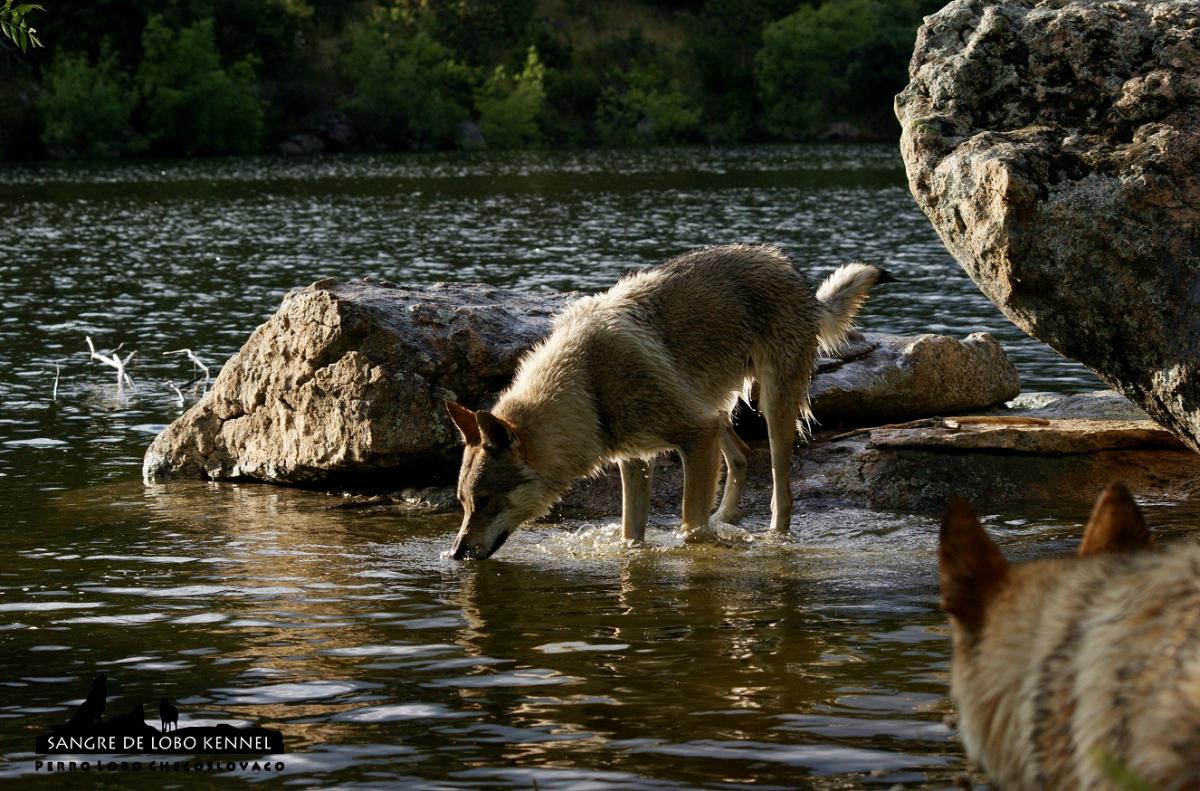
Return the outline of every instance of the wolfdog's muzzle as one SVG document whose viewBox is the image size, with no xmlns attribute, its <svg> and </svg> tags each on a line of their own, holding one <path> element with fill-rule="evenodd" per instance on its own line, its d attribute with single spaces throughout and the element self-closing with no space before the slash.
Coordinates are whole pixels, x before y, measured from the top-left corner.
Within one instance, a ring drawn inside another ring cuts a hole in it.
<svg viewBox="0 0 1200 791">
<path fill-rule="evenodd" d="M 509 531 L 504 531 L 498 535 L 491 547 L 486 550 L 477 546 L 465 545 L 463 534 L 457 536 L 452 547 L 451 554 L 454 560 L 473 559 L 481 560 L 488 558 L 504 545 L 510 535 Z"/>
</svg>

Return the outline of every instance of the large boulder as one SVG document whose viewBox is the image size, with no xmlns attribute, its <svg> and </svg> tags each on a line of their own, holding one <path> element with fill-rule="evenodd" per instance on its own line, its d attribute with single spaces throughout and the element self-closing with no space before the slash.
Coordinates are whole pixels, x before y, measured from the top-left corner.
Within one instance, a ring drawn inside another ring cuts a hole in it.
<svg viewBox="0 0 1200 791">
<path fill-rule="evenodd" d="M 255 330 L 241 350 L 225 365 L 209 393 L 155 439 L 143 460 L 146 481 L 170 477 L 247 478 L 282 483 L 388 487 L 450 479 L 460 457 L 459 436 L 442 409 L 442 399 L 454 399 L 473 407 L 486 406 L 510 381 L 520 355 L 549 330 L 551 317 L 575 295 L 447 284 L 415 289 L 368 281 L 337 282 L 331 279 L 288 293 L 276 314 Z M 813 385 L 816 412 L 824 425 L 888 421 L 929 414 L 951 414 L 1001 403 L 1019 390 L 1016 373 L 993 338 L 978 334 L 961 341 L 941 336 L 857 336 L 837 359 L 822 360 Z"/>
<path fill-rule="evenodd" d="M 206 396 L 155 438 L 145 456 L 143 471 L 146 481 L 170 477 L 247 478 L 284 483 L 323 482 L 371 483 L 372 473 L 424 476 L 451 468 L 456 463 L 457 432 L 444 416 L 441 400 L 454 399 L 473 405 L 482 404 L 509 381 L 519 355 L 545 334 L 552 314 L 570 300 L 570 295 L 448 284 L 413 290 L 371 280 L 341 283 L 329 278 L 288 294 L 276 314 L 254 331 L 241 350 L 225 365 Z"/>
<path fill-rule="evenodd" d="M 957 0 L 924 21 L 910 67 L 911 82 L 895 101 L 902 128 L 901 147 L 912 193 L 953 255 L 983 291 L 1015 324 L 1067 356 L 1082 362 L 1196 450 L 1200 450 L 1200 214 L 1200 3 L 1183 0 L 1086 2 Z"/>
</svg>

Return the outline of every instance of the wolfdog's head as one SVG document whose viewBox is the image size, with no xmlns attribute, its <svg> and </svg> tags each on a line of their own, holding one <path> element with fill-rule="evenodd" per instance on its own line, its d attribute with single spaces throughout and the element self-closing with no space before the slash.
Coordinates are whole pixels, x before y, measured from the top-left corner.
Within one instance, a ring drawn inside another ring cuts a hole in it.
<svg viewBox="0 0 1200 791">
<path fill-rule="evenodd" d="M 501 547 L 512 532 L 524 522 L 542 515 L 548 506 L 543 485 L 527 459 L 527 448 L 517 427 L 486 411 L 473 411 L 459 404 L 447 400 L 446 408 L 462 435 L 465 447 L 457 488 L 457 496 L 464 510 L 463 522 L 453 544 L 451 554 L 456 559 L 489 557 Z"/>
<path fill-rule="evenodd" d="M 1120 558 L 1092 557 L 1136 552 L 1152 545 L 1153 539 L 1134 501 L 1123 484 L 1112 484 L 1098 497 L 1076 558 L 1050 558 L 1009 565 L 965 501 L 956 498 L 948 504 L 940 534 L 939 573 L 943 609 L 950 615 L 952 643 L 951 694 L 959 714 L 958 729 L 968 753 L 1002 786 L 1021 786 L 1027 755 L 1022 728 L 1014 725 L 1022 711 L 1035 709 L 1026 699 L 1034 691 L 1028 681 L 1051 666 L 1042 646 L 1080 650 L 1081 629 L 1063 626 L 1103 620 L 1085 616 L 1081 608 L 1092 606 L 1095 580 L 1109 580 Z M 1078 660 L 1064 653 L 1053 666 L 1063 668 Z M 1046 716 L 1068 716 L 1067 706 Z"/>
</svg>

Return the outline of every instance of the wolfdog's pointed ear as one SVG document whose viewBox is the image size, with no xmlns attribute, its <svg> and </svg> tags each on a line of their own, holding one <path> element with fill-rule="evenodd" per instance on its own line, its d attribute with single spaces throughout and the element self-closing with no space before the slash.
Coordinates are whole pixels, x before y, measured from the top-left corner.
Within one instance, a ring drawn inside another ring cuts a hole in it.
<svg viewBox="0 0 1200 791">
<path fill-rule="evenodd" d="M 466 445 L 475 445 L 480 444 L 480 434 L 475 412 L 453 401 L 445 400 L 444 405 L 451 419 L 459 430 Z"/>
<path fill-rule="evenodd" d="M 1153 538 L 1136 503 L 1125 486 L 1119 482 L 1109 485 L 1097 499 L 1078 551 L 1080 557 L 1105 552 L 1131 552 L 1153 547 Z"/>
<path fill-rule="evenodd" d="M 516 433 L 510 424 L 488 412 L 481 410 L 475 414 L 479 431 L 482 436 L 484 444 L 492 448 L 501 449 L 509 447 L 516 444 Z"/>
<path fill-rule="evenodd" d="M 988 600 L 1004 586 L 1010 569 L 1006 560 L 988 536 L 967 502 L 959 498 L 953 498 L 948 502 L 940 534 L 939 557 L 939 573 L 942 596 L 942 608 L 957 619 L 967 630 L 978 631 L 983 627 Z"/>
</svg>

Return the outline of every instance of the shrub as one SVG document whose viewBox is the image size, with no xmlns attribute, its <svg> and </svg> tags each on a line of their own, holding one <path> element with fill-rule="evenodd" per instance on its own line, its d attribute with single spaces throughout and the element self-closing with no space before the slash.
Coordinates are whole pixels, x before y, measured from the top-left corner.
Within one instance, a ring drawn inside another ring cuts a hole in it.
<svg viewBox="0 0 1200 791">
<path fill-rule="evenodd" d="M 119 70 L 114 53 L 107 46 L 102 48 L 94 66 L 84 54 L 63 53 L 56 57 L 44 80 L 44 91 L 38 102 L 44 125 L 42 140 L 52 155 L 67 158 L 106 158 L 144 149 L 144 141 L 133 133 L 130 119 L 137 102 L 128 75 Z"/>
<path fill-rule="evenodd" d="M 686 19 L 687 36 L 681 53 L 694 80 L 694 97 L 701 110 L 702 128 L 707 141 L 725 143 L 751 140 L 758 136 L 762 111 L 754 70 L 755 56 L 763 45 L 763 31 L 766 25 L 794 11 L 797 5 L 796 0 L 742 0 L 734 4 L 723 0 L 708 0 L 700 10 Z"/>
<path fill-rule="evenodd" d="M 545 102 L 546 93 L 544 87 L 545 69 L 540 62 L 535 48 L 530 46 L 523 69 L 519 74 L 510 77 L 503 66 L 498 66 L 480 91 L 475 103 L 480 116 L 480 124 L 485 140 L 491 148 L 516 148 L 540 143 L 539 119 Z"/>
<path fill-rule="evenodd" d="M 805 7 L 765 28 L 762 48 L 756 57 L 756 71 L 768 127 L 782 137 L 793 139 L 811 137 L 833 121 L 848 120 L 861 126 L 864 132 L 874 135 L 893 133 L 892 98 L 906 83 L 906 67 L 922 12 L 938 6 L 925 0 L 899 0 L 890 4 L 875 0 L 829 0 L 818 7 Z"/>
<path fill-rule="evenodd" d="M 351 47 L 344 67 L 354 89 L 354 95 L 345 108 L 355 121 L 359 132 L 367 142 L 379 146 L 410 148 L 448 147 L 453 145 L 459 124 L 468 118 L 467 104 L 473 80 L 473 71 L 454 60 L 450 51 L 435 41 L 426 31 L 386 14 L 377 14 L 374 18 L 358 25 L 351 32 Z"/>
<path fill-rule="evenodd" d="M 700 115 L 680 89 L 678 81 L 664 79 L 652 71 L 635 68 L 602 90 L 596 113 L 596 130 L 602 142 L 613 145 L 677 143 L 694 139 L 697 135 Z"/>
<path fill-rule="evenodd" d="M 246 153 L 258 150 L 262 139 L 264 119 L 263 107 L 256 93 L 255 61 L 251 58 L 242 59 L 227 69 L 222 67 L 215 43 L 212 19 L 204 19 L 176 33 L 165 27 L 160 16 L 150 16 L 143 35 L 143 59 L 138 72 L 138 84 L 146 102 L 146 121 L 150 138 L 156 148 L 164 153 L 180 155 Z"/>
</svg>

